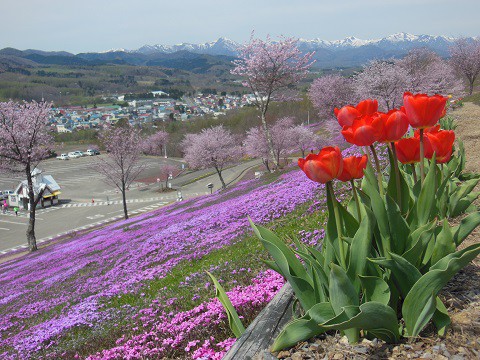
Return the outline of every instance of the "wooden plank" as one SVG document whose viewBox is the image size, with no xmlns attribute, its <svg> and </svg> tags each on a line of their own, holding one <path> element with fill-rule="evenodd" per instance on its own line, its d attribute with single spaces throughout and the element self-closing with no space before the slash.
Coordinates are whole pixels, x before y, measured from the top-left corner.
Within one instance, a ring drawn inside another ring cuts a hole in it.
<svg viewBox="0 0 480 360">
<path fill-rule="evenodd" d="M 287 283 L 282 288 L 264 309 L 259 314 L 246 330 L 244 334 L 236 341 L 234 345 L 223 358 L 223 360 L 271 360 L 276 359 L 268 350 L 277 336 L 283 328 L 287 322 L 291 320 L 292 314 L 293 292 L 291 286 Z"/>
</svg>

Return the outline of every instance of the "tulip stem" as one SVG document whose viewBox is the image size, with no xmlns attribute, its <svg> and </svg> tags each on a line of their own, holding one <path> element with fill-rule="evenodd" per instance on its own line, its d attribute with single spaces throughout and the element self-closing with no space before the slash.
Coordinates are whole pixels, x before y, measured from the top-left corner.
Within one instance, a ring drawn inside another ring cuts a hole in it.
<svg viewBox="0 0 480 360">
<path fill-rule="evenodd" d="M 413 164 L 410 164 L 412 169 L 412 171 L 414 182 L 415 184 L 417 181 L 417 175 L 415 167 L 415 164 L 411 163 Z"/>
<path fill-rule="evenodd" d="M 342 233 L 342 226 L 337 201 L 335 197 L 333 188 L 332 181 L 326 183 L 327 187 L 327 191 L 329 191 L 331 195 L 333 209 L 335 218 L 339 248 L 340 263 L 342 267 L 346 270 L 347 269 L 346 264 L 345 252 Z"/>
<path fill-rule="evenodd" d="M 420 137 L 420 172 L 421 184 L 423 185 L 424 180 L 425 176 L 424 163 L 424 129 L 419 129 Z"/>
<path fill-rule="evenodd" d="M 397 202 L 401 212 L 402 209 L 402 200 L 401 193 L 400 174 L 398 164 L 398 160 L 396 152 L 395 143 L 391 142 L 392 153 L 393 157 L 393 164 L 395 173 L 396 181 Z"/>
<path fill-rule="evenodd" d="M 353 195 L 355 200 L 358 217 L 359 222 L 361 222 L 362 219 L 361 214 L 359 200 L 355 185 L 353 179 L 350 180 L 350 181 L 352 188 Z"/>
<path fill-rule="evenodd" d="M 374 158 L 376 168 L 378 184 L 379 188 L 380 195 L 383 196 L 384 192 L 383 190 L 382 175 L 381 173 L 379 160 L 377 154 L 373 145 L 371 145 L 370 148 L 372 152 L 372 154 Z"/>
</svg>

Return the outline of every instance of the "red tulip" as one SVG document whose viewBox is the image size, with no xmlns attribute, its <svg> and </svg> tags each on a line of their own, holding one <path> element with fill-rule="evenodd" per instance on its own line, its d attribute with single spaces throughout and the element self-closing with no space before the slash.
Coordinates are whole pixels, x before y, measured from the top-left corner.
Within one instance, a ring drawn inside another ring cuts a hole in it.
<svg viewBox="0 0 480 360">
<path fill-rule="evenodd" d="M 442 130 L 435 133 L 426 133 L 426 139 L 430 146 L 430 154 L 426 155 L 427 158 L 431 158 L 435 152 L 435 154 L 437 163 L 445 163 L 449 161 L 451 157 L 453 150 L 453 144 L 455 140 L 455 135 L 454 131 L 448 130 Z M 427 156 L 430 155 L 430 157 Z"/>
<path fill-rule="evenodd" d="M 435 125 L 435 126 L 424 129 L 424 154 L 425 158 L 430 159 L 432 158 L 434 151 L 428 136 L 427 135 L 437 134 L 440 130 L 440 125 Z M 420 138 L 420 133 L 418 129 L 414 131 L 414 137 L 418 139 Z"/>
<path fill-rule="evenodd" d="M 340 109 L 336 108 L 334 110 L 335 115 L 341 127 L 342 126 L 351 126 L 354 120 L 362 116 L 368 115 L 372 115 L 376 112 L 378 108 L 378 104 L 377 100 L 366 99 L 358 103 L 356 107 L 350 106 L 345 106 Z"/>
<path fill-rule="evenodd" d="M 342 173 L 338 177 L 338 179 L 344 182 L 363 177 L 364 173 L 364 169 L 366 168 L 367 162 L 367 157 L 368 156 L 364 155 L 359 157 L 355 156 L 348 157 L 343 159 L 343 169 Z"/>
<path fill-rule="evenodd" d="M 443 115 L 448 98 L 437 94 L 433 96 L 429 96 L 425 94 L 418 94 L 414 95 L 408 92 L 405 92 L 403 98 L 405 110 L 409 122 L 412 127 L 422 129 L 430 127 L 436 124 Z"/>
<path fill-rule="evenodd" d="M 402 138 L 407 131 L 409 125 L 407 117 L 405 113 L 399 110 L 394 109 L 386 113 L 377 113 L 377 115 L 374 119 L 372 125 L 380 130 L 380 135 L 379 142 L 392 142 L 397 141 Z"/>
<path fill-rule="evenodd" d="M 398 160 L 404 164 L 410 164 L 415 163 L 420 161 L 420 140 L 415 137 L 410 138 L 405 138 L 398 140 L 400 141 L 395 142 L 395 146 Z"/>
<path fill-rule="evenodd" d="M 378 108 L 378 100 L 366 99 L 357 104 L 356 109 L 363 115 L 372 115 L 377 112 Z"/>
<path fill-rule="evenodd" d="M 341 132 L 346 140 L 347 141 L 358 146 L 371 146 L 374 142 L 379 140 L 381 133 L 380 134 L 381 129 L 373 125 L 373 116 L 363 116 L 355 120 L 351 126 L 344 126 Z"/>
<path fill-rule="evenodd" d="M 298 166 L 304 171 L 308 178 L 315 182 L 326 183 L 338 177 L 341 173 L 343 169 L 343 164 L 341 152 L 338 147 L 325 147 L 317 154 L 310 154 L 304 159 L 302 158 L 298 159 Z"/>
</svg>

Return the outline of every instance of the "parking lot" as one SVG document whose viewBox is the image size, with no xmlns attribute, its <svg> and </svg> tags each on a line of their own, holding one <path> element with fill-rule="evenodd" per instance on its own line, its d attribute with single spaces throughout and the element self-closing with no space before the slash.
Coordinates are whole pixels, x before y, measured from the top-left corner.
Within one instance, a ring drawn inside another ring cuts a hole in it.
<svg viewBox="0 0 480 360">
<path fill-rule="evenodd" d="M 83 230 L 122 218 L 123 212 L 121 193 L 104 182 L 104 178 L 95 170 L 98 160 L 98 156 L 88 156 L 69 160 L 48 159 L 38 166 L 45 175 L 52 175 L 61 188 L 60 201 L 58 205 L 36 210 L 36 236 L 40 243 L 61 234 Z M 142 212 L 149 211 L 176 200 L 176 192 L 159 193 L 160 184 L 135 182 L 127 192 L 127 203 L 129 214 L 134 215 Z M 11 209 L 6 214 L 0 213 L 0 254 L 25 246 L 26 240 L 25 233 L 28 221 L 28 212 L 21 209 L 17 217 Z M 161 166 L 167 162 L 176 165 L 180 169 L 182 165 L 179 161 L 157 157 L 145 157 L 140 160 L 144 168 L 138 179 L 155 179 L 160 172 Z M 19 182 L 25 179 L 22 173 L 11 174 L 0 173 L 0 190 L 15 189 Z"/>
</svg>

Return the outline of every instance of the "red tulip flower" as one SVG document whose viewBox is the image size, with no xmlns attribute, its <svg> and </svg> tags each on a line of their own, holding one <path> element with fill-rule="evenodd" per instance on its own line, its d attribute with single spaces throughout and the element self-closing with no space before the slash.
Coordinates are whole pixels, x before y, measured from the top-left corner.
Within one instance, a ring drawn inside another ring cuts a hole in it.
<svg viewBox="0 0 480 360">
<path fill-rule="evenodd" d="M 362 115 L 366 115 L 368 116 L 372 115 L 378 111 L 378 100 L 366 99 L 357 104 L 356 108 Z"/>
<path fill-rule="evenodd" d="M 384 143 L 397 141 L 402 138 L 405 133 L 407 132 L 409 125 L 407 117 L 405 113 L 401 111 L 394 109 L 385 114 L 386 113 L 378 113 L 374 119 L 372 125 L 380 130 L 380 136 L 379 141 Z"/>
<path fill-rule="evenodd" d="M 343 159 L 343 168 L 342 172 L 338 177 L 338 179 L 344 182 L 350 181 L 350 180 L 362 178 L 367 164 L 367 157 L 368 156 L 364 155 L 359 157 L 355 156 L 348 157 Z"/>
<path fill-rule="evenodd" d="M 453 144 L 455 140 L 455 135 L 454 131 L 448 130 L 442 130 L 435 133 L 426 133 L 426 143 L 429 143 L 429 154 L 426 150 L 426 157 L 431 158 L 435 152 L 435 154 L 437 163 L 445 163 L 449 161 L 451 157 L 453 150 Z M 430 157 L 427 156 L 430 155 Z"/>
<path fill-rule="evenodd" d="M 440 95 L 429 96 L 425 94 L 418 94 L 414 95 L 408 92 L 405 92 L 403 98 L 405 110 L 409 122 L 412 127 L 422 129 L 430 127 L 435 125 L 443 115 L 448 98 Z"/>
<path fill-rule="evenodd" d="M 361 114 L 355 107 L 351 106 L 345 106 L 340 109 L 336 108 L 334 110 L 335 115 L 341 127 L 342 126 L 351 126 L 354 120 L 361 116 Z"/>
<path fill-rule="evenodd" d="M 377 100 L 366 99 L 358 103 L 356 107 L 350 106 L 345 106 L 340 109 L 336 108 L 334 110 L 335 115 L 341 127 L 342 126 L 351 126 L 354 120 L 362 116 L 368 116 L 372 115 L 376 112 L 378 108 L 378 104 Z"/>
<path fill-rule="evenodd" d="M 398 159 L 401 163 L 406 164 L 410 164 L 415 163 L 420 161 L 420 140 L 415 137 L 410 138 L 405 138 L 401 139 L 395 143 L 395 147 Z"/>
<path fill-rule="evenodd" d="M 338 177 L 341 173 L 343 169 L 343 164 L 341 152 L 338 147 L 325 147 L 317 154 L 309 154 L 305 159 L 303 158 L 298 159 L 298 165 L 307 176 L 307 177 L 313 181 L 321 183 L 326 183 Z"/>
<path fill-rule="evenodd" d="M 381 134 L 378 126 L 374 126 L 373 121 L 374 118 L 371 116 L 363 116 L 355 120 L 351 126 L 344 126 L 341 132 L 346 140 L 347 141 L 358 146 L 371 146 L 374 142 L 379 140 Z"/>
</svg>

